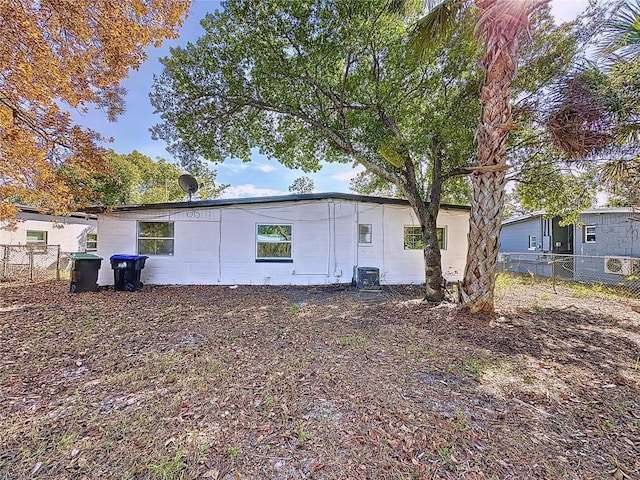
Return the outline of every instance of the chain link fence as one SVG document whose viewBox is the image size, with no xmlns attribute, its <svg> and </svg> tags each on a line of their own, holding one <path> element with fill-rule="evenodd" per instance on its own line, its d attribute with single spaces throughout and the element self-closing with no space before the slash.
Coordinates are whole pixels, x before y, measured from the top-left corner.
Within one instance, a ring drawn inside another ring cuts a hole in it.
<svg viewBox="0 0 640 480">
<path fill-rule="evenodd" d="M 548 279 L 553 286 L 563 283 L 573 283 L 604 287 L 611 289 L 620 294 L 640 297 L 640 257 L 612 256 L 599 256 L 529 253 L 508 253 L 499 253 L 498 264 L 498 269 L 503 272 L 528 275 L 532 277 Z"/>
<path fill-rule="evenodd" d="M 34 282 L 52 280 L 70 279 L 71 262 L 68 254 L 61 252 L 59 245 L 35 244 L 26 245 L 0 245 L 0 282 Z"/>
</svg>

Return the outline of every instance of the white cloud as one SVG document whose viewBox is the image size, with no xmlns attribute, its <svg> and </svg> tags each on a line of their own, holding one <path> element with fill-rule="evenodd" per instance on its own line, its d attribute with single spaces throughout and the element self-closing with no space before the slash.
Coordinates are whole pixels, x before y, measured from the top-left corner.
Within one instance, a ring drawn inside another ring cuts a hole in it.
<svg viewBox="0 0 640 480">
<path fill-rule="evenodd" d="M 354 168 L 338 172 L 332 175 L 331 178 L 337 181 L 346 182 L 350 181 L 354 178 L 361 172 L 362 172 L 366 169 L 360 165 L 359 165 Z"/>
<path fill-rule="evenodd" d="M 233 173 L 238 173 L 245 170 L 249 168 L 248 163 L 240 161 L 236 162 L 232 161 L 227 161 L 222 163 L 221 163 L 215 167 L 218 170 L 227 170 Z"/>
<path fill-rule="evenodd" d="M 265 173 L 268 173 L 273 171 L 277 168 L 273 166 L 268 164 L 261 164 L 256 166 L 257 169 Z"/>
<path fill-rule="evenodd" d="M 226 199 L 235 198 L 256 197 L 286 195 L 290 193 L 273 189 L 259 188 L 252 184 L 246 184 L 242 185 L 238 185 L 227 187 L 221 197 Z"/>
</svg>

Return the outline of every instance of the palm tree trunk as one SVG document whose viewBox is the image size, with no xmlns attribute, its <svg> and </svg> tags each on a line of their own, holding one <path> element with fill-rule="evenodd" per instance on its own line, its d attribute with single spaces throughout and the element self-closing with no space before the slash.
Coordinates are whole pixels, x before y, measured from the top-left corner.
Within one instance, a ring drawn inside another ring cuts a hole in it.
<svg viewBox="0 0 640 480">
<path fill-rule="evenodd" d="M 531 4 L 525 1 L 501 0 L 483 0 L 476 3 L 482 10 L 477 28 L 485 36 L 486 42 L 481 64 L 486 71 L 486 80 L 481 93 L 482 117 L 477 132 L 479 166 L 472 175 L 473 194 L 469 238 L 469 247 L 464 277 L 459 290 L 461 307 L 472 312 L 494 313 L 494 294 L 497 258 L 500 244 L 500 234 L 506 182 L 506 153 L 509 131 L 515 128 L 511 122 L 510 85 L 516 74 L 519 45 L 518 34 L 521 28 L 527 26 Z"/>
<path fill-rule="evenodd" d="M 478 312 L 489 313 L 494 312 L 494 295 L 496 268 L 504 200 L 505 172 L 503 171 L 478 173 L 472 177 L 473 191 L 472 209 L 470 219 L 469 245 L 464 277 L 459 289 L 461 306 L 474 313 Z"/>
<path fill-rule="evenodd" d="M 477 131 L 479 161 L 480 165 L 472 175 L 473 196 L 471 204 L 469 243 L 464 277 L 459 289 L 461 306 L 474 313 L 478 312 L 489 313 L 494 312 L 494 294 L 497 258 L 500 245 L 500 236 L 506 181 L 506 152 L 511 113 L 509 101 L 509 92 L 510 80 L 515 74 L 515 65 L 505 51 L 499 63 L 495 62 L 492 69 L 488 71 L 487 80 L 481 94 L 483 105 L 482 122 Z M 509 65 L 513 66 L 507 79 L 505 74 Z"/>
</svg>

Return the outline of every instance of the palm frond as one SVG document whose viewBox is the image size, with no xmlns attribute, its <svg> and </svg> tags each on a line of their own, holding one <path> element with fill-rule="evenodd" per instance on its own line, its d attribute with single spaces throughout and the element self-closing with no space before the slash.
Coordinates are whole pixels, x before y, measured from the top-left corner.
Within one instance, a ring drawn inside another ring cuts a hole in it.
<svg viewBox="0 0 640 480">
<path fill-rule="evenodd" d="M 625 59 L 629 59 L 640 55 L 640 0 L 629 0 L 621 2 L 619 9 L 615 12 L 613 16 L 606 24 L 604 35 L 603 45 L 600 50 L 601 53 L 607 55 L 615 55 Z"/>
<path fill-rule="evenodd" d="M 635 121 L 626 122 L 616 125 L 613 131 L 616 141 L 620 144 L 631 144 L 640 145 L 640 124 L 637 120 Z"/>
<path fill-rule="evenodd" d="M 587 65 L 580 70 L 567 77 L 557 88 L 550 98 L 551 112 L 547 119 L 546 126 L 554 144 L 570 158 L 579 159 L 598 151 L 602 150 L 613 143 L 614 139 L 612 132 L 616 123 L 606 97 L 602 96 L 603 73 L 592 65 Z"/>
<path fill-rule="evenodd" d="M 444 0 L 439 3 L 429 2 L 427 3 L 430 8 L 427 14 L 420 18 L 414 26 L 412 34 L 412 44 L 419 57 L 423 55 L 439 42 L 451 35 L 454 26 L 460 18 L 461 13 L 473 3 L 465 0 Z"/>
<path fill-rule="evenodd" d="M 388 0 L 386 8 L 388 12 L 405 17 L 412 17 L 415 15 L 420 15 L 424 10 L 425 4 L 425 0 Z"/>
<path fill-rule="evenodd" d="M 640 159 L 636 157 L 632 159 L 620 158 L 615 160 L 611 160 L 597 167 L 596 172 L 597 177 L 602 187 L 612 194 L 623 197 L 628 204 L 636 205 L 640 204 Z"/>
</svg>

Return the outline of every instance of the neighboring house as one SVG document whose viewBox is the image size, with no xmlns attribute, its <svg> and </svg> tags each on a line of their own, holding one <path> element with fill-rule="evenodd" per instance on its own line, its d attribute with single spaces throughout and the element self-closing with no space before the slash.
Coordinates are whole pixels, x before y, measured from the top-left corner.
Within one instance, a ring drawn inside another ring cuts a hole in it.
<svg viewBox="0 0 640 480">
<path fill-rule="evenodd" d="M 141 281 L 152 284 L 207 284 L 302 285 L 346 283 L 352 282 L 354 267 L 371 267 L 379 269 L 381 284 L 424 283 L 424 263 L 419 223 L 409 203 L 403 200 L 335 193 L 322 193 L 256 198 L 224 199 L 149 205 L 123 206 L 98 214 L 99 245 L 97 253 L 106 260 L 113 254 L 137 254 L 149 256 L 141 273 Z M 443 205 L 438 220 L 444 277 L 448 280 L 459 280 L 462 276 L 466 260 L 469 207 Z M 113 285 L 113 275 L 108 262 L 103 262 L 98 281 L 102 285 Z"/>
<path fill-rule="evenodd" d="M 578 224 L 560 227 L 559 218 L 544 218 L 542 211 L 504 221 L 502 226 L 500 251 L 515 253 L 564 254 L 573 255 L 606 257 L 597 259 L 577 258 L 576 263 L 566 266 L 566 270 L 572 272 L 574 277 L 584 276 L 588 271 L 590 278 L 615 281 L 622 275 L 629 275 L 640 269 L 640 261 L 619 259 L 607 261 L 607 257 L 640 257 L 640 218 L 632 208 L 595 208 L 584 211 L 579 217 Z"/>
<path fill-rule="evenodd" d="M 60 252 L 95 252 L 97 248 L 97 224 L 96 215 L 83 213 L 73 213 L 68 216 L 57 216 L 42 214 L 35 208 L 26 206 L 20 206 L 16 222 L 12 224 L 7 222 L 0 222 L 0 245 L 60 245 Z"/>
</svg>

